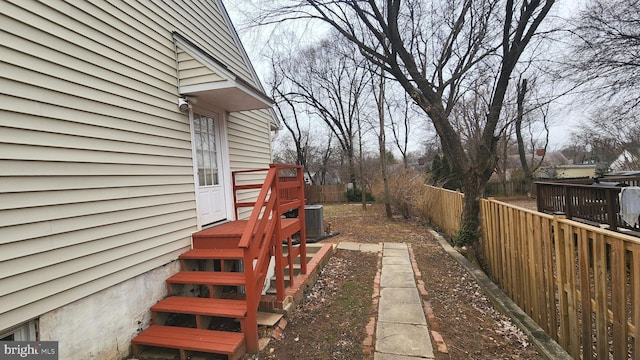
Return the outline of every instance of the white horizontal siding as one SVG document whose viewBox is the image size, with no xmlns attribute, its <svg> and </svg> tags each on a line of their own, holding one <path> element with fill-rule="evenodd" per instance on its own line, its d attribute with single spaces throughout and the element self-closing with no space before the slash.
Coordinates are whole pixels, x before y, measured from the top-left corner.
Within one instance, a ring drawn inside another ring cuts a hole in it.
<svg viewBox="0 0 640 360">
<path fill-rule="evenodd" d="M 67 191 L 55 191 L 21 192 L 20 193 L 4 191 L 0 194 L 0 210 L 4 210 L 11 209 L 11 204 L 15 204 L 20 203 L 23 208 L 63 205 L 77 203 L 87 203 L 99 201 L 119 200 L 141 198 L 145 198 L 155 196 L 168 196 L 173 194 L 190 193 L 194 191 L 192 184 L 179 184 L 173 185 L 169 184 L 140 186 L 118 187 L 106 187 L 104 183 L 102 187 L 98 187 L 93 184 L 86 184 L 93 187 L 86 189 L 70 189 Z M 94 191 L 98 188 L 101 191 Z"/>
<path fill-rule="evenodd" d="M 228 124 L 229 152 L 232 170 L 239 170 L 264 168 L 271 162 L 270 143 L 269 120 L 268 111 L 252 111 L 248 112 L 238 112 L 230 114 Z"/>
<path fill-rule="evenodd" d="M 140 112 L 142 117 L 150 120 L 156 117 L 166 119 L 167 127 L 171 127 L 169 121 L 175 121 L 179 119 L 178 115 L 167 110 L 168 105 L 174 105 L 176 101 L 163 100 L 142 94 L 135 90 L 110 83 L 97 84 L 100 80 L 89 78 L 81 74 L 72 74 L 80 77 L 76 82 L 53 77 L 49 74 L 33 70 L 11 65 L 4 63 L 1 86 L 12 89 L 13 96 L 19 96 L 23 93 L 29 94 L 24 98 L 37 100 L 68 101 L 72 98 L 84 102 L 77 105 L 83 105 L 88 102 L 96 106 L 87 108 L 99 110 L 106 109 L 113 111 L 129 109 L 135 109 Z M 63 76 L 72 76 L 71 72 L 67 73 Z M 50 100 L 51 92 L 56 92 Z"/>
<path fill-rule="evenodd" d="M 0 291 L 0 296 L 3 296 L 3 306 L 18 306 L 18 303 L 11 304 L 11 299 L 19 300 L 22 296 L 38 293 L 33 289 L 39 286 L 50 295 L 68 286 L 73 286 L 73 281 L 68 284 L 62 283 L 54 289 L 50 289 L 53 282 L 69 279 L 70 274 L 80 281 L 89 279 L 83 277 L 83 272 L 88 271 L 95 267 L 129 257 L 138 253 L 144 254 L 147 250 L 165 245 L 170 246 L 175 241 L 175 237 L 179 235 L 179 231 L 168 232 L 170 227 L 160 227 L 156 229 L 149 229 L 143 233 L 148 238 L 140 239 L 140 233 L 132 233 L 120 238 L 113 238 L 101 239 L 95 244 L 88 243 L 68 248 L 59 249 L 48 252 L 48 256 L 35 256 L 22 261 L 13 261 L 13 266 L 17 265 L 21 268 L 26 268 L 28 271 L 2 277 L 3 287 Z M 77 252 L 82 252 L 83 256 L 77 256 Z M 60 256 L 60 259 L 51 259 L 55 256 Z M 45 263 L 38 263 L 37 260 L 43 260 Z M 109 244 L 110 240 L 114 240 L 114 244 Z M 23 291 L 30 291 L 27 293 L 20 293 Z M 11 269 L 8 265 L 4 268 Z"/>
<path fill-rule="evenodd" d="M 191 208 L 182 210 L 176 206 L 168 212 L 164 209 L 161 213 L 156 209 L 150 209 L 130 211 L 123 211 L 121 218 L 106 218 L 102 223 L 96 222 L 94 226 L 88 226 L 72 219 L 58 222 L 54 229 L 61 229 L 68 230 L 68 232 L 58 232 L 51 234 L 52 229 L 47 223 L 25 224 L 6 228 L 6 235 L 12 237 L 13 242 L 2 244 L 2 249 L 7 251 L 2 254 L 1 261 L 6 261 L 19 258 L 26 260 L 27 256 L 61 248 L 70 247 L 87 242 L 110 238 L 130 233 L 134 231 L 149 229 L 167 224 L 174 224 L 183 221 L 193 222 L 193 212 Z M 95 216 L 90 220 L 103 219 L 103 216 Z"/>
<path fill-rule="evenodd" d="M 39 192 L 63 190 L 94 189 L 104 189 L 109 187 L 120 188 L 134 187 L 139 188 L 158 186 L 171 186 L 187 184 L 192 188 L 192 174 L 182 175 L 164 175 L 142 176 L 133 177 L 126 175 L 94 176 L 92 173 L 81 177 L 73 176 L 48 176 L 44 182 L 38 177 L 30 177 L 6 176 L 2 178 L 2 189 L 3 193 L 14 193 Z"/>
<path fill-rule="evenodd" d="M 138 28 L 134 22 L 121 21 L 87 2 L 56 2 L 49 5 L 35 2 L 1 2 L 0 21 L 3 25 L 2 56 L 0 60 L 0 172 L 0 272 L 0 324 L 11 326 L 154 268 L 173 259 L 190 244 L 190 233 L 195 229 L 195 218 L 190 136 L 187 117 L 176 109 L 175 61 L 170 33 L 157 33 L 162 29 Z"/>
<path fill-rule="evenodd" d="M 270 142 L 269 119 L 267 111 L 247 111 L 230 113 L 227 127 L 230 164 L 232 171 L 238 170 L 259 169 L 267 168 L 271 161 Z M 254 191 L 248 191 L 238 194 L 238 201 L 254 201 L 258 194 L 258 190 Z M 252 208 L 242 208 L 239 212 L 239 218 L 249 218 Z M 266 174 L 258 176 L 245 175 L 241 179 L 250 179 L 255 183 L 254 179 L 263 179 Z"/>
<path fill-rule="evenodd" d="M 98 215 L 114 219 L 119 217 L 119 212 L 130 211 L 153 211 L 154 208 L 164 206 L 178 206 L 182 208 L 188 208 L 194 206 L 183 193 L 179 193 L 168 195 L 140 197 L 136 198 L 112 199 L 102 202 L 89 202 L 81 203 L 77 202 L 70 204 L 59 204 L 47 206 L 40 206 L 35 209 L 30 207 L 19 208 L 15 207 L 11 209 L 0 211 L 0 227 L 5 227 L 30 223 L 45 222 L 68 219 L 72 218 L 79 222 L 83 221 L 90 217 Z M 2 239 L 3 243 L 10 239 Z M 70 192 L 69 196 L 75 195 Z"/>
<path fill-rule="evenodd" d="M 75 139 L 87 138 L 93 140 L 104 140 L 112 142 L 116 141 L 134 144 L 154 145 L 164 148 L 172 148 L 185 151 L 190 149 L 190 140 L 186 128 L 180 130 L 176 128 L 182 128 L 183 124 L 179 123 L 173 128 L 161 127 L 155 124 L 145 124 L 92 113 L 87 111 L 74 110 L 49 104 L 34 103 L 24 99 L 12 98 L 10 101 L 8 96 L 0 95 L 0 103 L 3 98 L 13 103 L 5 105 L 14 111 L 11 112 L 0 110 L 0 126 L 7 130 L 12 129 L 30 130 L 34 132 L 39 132 L 75 136 Z M 56 118 L 45 118 L 45 113 L 50 115 L 55 112 Z M 23 139 L 23 142 L 31 139 Z M 17 113 L 21 109 L 22 113 Z"/>
<path fill-rule="evenodd" d="M 179 86 L 186 86 L 225 80 L 223 78 L 204 65 L 204 64 L 196 60 L 191 56 L 179 48 L 177 49 Z"/>
<path fill-rule="evenodd" d="M 252 82 L 252 76 L 229 30 L 224 22 L 220 10 L 212 3 L 207 5 L 205 1 L 197 2 L 178 2 L 170 0 L 162 0 L 173 12 L 179 22 L 188 25 L 194 35 L 192 39 L 194 43 L 218 60 L 227 66 L 232 72 L 248 81 Z M 199 14 L 202 16 L 196 17 L 182 17 L 187 14 Z"/>
<path fill-rule="evenodd" d="M 114 175 L 146 176 L 165 175 L 192 175 L 192 169 L 186 165 L 180 168 L 172 168 L 167 166 L 157 165 L 127 164 L 115 164 L 77 163 L 60 161 L 56 162 L 41 162 L 25 161 L 3 160 L 0 170 L 0 176 L 82 176 L 80 174 L 109 176 Z"/>
<path fill-rule="evenodd" d="M 63 2 L 53 2 L 49 5 L 60 7 L 56 10 L 41 3 L 17 1 L 14 6 L 3 1 L 0 21 L 4 24 L 3 30 L 17 38 L 22 38 L 24 42 L 9 38 L 6 46 L 21 46 L 16 49 L 27 54 L 31 53 L 31 57 L 25 57 L 25 65 L 33 69 L 32 64 L 38 60 L 39 55 L 33 51 L 41 46 L 59 53 L 56 59 L 42 59 L 63 66 L 67 65 L 66 57 L 76 58 L 86 63 L 85 68 L 93 66 L 106 69 L 106 76 L 111 71 L 118 81 L 118 73 L 130 81 L 142 76 L 142 82 L 146 84 L 151 82 L 143 77 L 154 77 L 165 83 L 172 84 L 169 80 L 175 73 L 175 62 L 172 49 L 169 45 L 165 45 L 165 51 L 148 51 L 144 48 L 139 48 L 144 41 L 139 41 L 133 44 L 127 44 L 131 38 L 130 33 L 119 28 L 116 36 L 99 32 L 92 27 L 101 23 L 99 11 L 92 15 L 85 13 L 75 13 L 76 17 L 69 17 L 67 13 L 74 13 L 74 7 Z M 39 66 L 47 66 L 46 62 L 39 62 Z M 76 6 L 86 2 L 72 2 Z M 107 18 L 103 21 L 112 21 L 112 18 Z M 76 76 L 75 80 L 83 80 Z"/>
<path fill-rule="evenodd" d="M 0 67 L 0 297 L 0 329 L 15 325 L 172 261 L 190 245 L 190 235 L 196 228 L 192 154 L 189 124 L 186 114 L 177 109 L 177 62 L 186 81 L 216 81 L 221 78 L 182 54 L 176 60 L 172 32 L 177 31 L 246 80 L 252 82 L 252 71 L 246 63 L 214 0 L 179 2 L 168 0 L 134 2 L 93 0 L 42 2 L 8 0 L 0 2 L 0 21 L 2 28 Z M 270 161 L 269 114 L 264 111 L 230 114 L 227 126 L 231 170 L 265 168 Z"/>
</svg>

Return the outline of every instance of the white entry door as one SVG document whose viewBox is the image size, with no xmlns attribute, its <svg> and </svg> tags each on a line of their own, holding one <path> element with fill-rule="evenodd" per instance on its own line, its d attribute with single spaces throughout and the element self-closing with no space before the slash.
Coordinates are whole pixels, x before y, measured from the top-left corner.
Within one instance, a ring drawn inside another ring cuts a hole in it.
<svg viewBox="0 0 640 360">
<path fill-rule="evenodd" d="M 196 157 L 195 161 L 197 174 L 196 178 L 197 182 L 196 187 L 197 204 L 199 220 L 200 225 L 205 225 L 220 221 L 227 219 L 227 203 L 225 194 L 223 170 L 223 160 L 221 156 L 221 124 L 218 116 L 209 116 L 193 113 L 193 127 Z"/>
</svg>

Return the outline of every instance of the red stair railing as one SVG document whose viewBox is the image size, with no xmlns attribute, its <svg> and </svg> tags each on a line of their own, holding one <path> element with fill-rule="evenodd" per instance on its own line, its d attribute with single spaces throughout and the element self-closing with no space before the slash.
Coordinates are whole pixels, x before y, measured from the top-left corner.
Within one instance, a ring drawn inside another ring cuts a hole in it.
<svg viewBox="0 0 640 360">
<path fill-rule="evenodd" d="M 247 311 L 245 338 L 248 352 L 258 352 L 257 312 L 270 261 L 272 255 L 276 256 L 276 270 L 277 296 L 278 300 L 284 299 L 284 276 L 282 244 L 282 240 L 286 238 L 289 252 L 287 259 L 290 270 L 290 281 L 293 285 L 293 257 L 300 255 L 301 272 L 306 274 L 306 235 L 304 223 L 304 184 L 302 167 L 298 166 L 278 165 L 270 165 L 269 169 L 238 171 L 233 173 L 234 202 L 236 207 L 236 217 L 240 207 L 253 207 L 250 217 L 239 242 L 239 247 L 244 249 L 244 271 L 246 279 L 245 291 L 246 295 Z M 281 215 L 292 209 L 297 209 L 300 238 L 300 246 L 294 250 L 291 238 L 293 234 L 283 234 Z M 255 202 L 238 202 L 238 191 L 261 189 Z M 260 184 L 252 183 L 238 184 L 238 175 L 242 174 L 259 176 L 266 171 L 266 176 Z M 279 176 L 283 172 L 295 172 L 295 176 Z"/>
<path fill-rule="evenodd" d="M 239 247 L 244 249 L 244 271 L 246 279 L 245 289 L 247 308 L 246 328 L 245 335 L 248 352 L 257 352 L 258 337 L 257 320 L 257 312 L 262 291 L 262 285 L 265 280 L 270 258 L 270 250 L 273 237 L 277 233 L 276 228 L 280 226 L 275 204 L 278 196 L 271 196 L 276 193 L 275 182 L 275 172 L 269 170 L 247 225 L 240 239 Z"/>
</svg>

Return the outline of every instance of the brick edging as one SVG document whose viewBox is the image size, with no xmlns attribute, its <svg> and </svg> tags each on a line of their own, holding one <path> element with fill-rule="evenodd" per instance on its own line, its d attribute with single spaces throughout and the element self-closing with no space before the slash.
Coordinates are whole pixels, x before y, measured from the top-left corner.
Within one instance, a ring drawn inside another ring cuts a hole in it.
<svg viewBox="0 0 640 360">
<path fill-rule="evenodd" d="M 441 353 L 448 354 L 448 348 L 443 338 L 439 332 L 440 325 L 434 313 L 429 300 L 429 295 L 425 287 L 425 283 L 422 279 L 422 275 L 418 267 L 411 244 L 407 243 L 411 262 L 417 284 L 418 291 L 423 301 L 423 307 L 428 325 L 428 327 L 432 342 L 436 345 L 436 349 Z"/>
<path fill-rule="evenodd" d="M 378 252 L 377 271 L 374 279 L 372 295 L 372 301 L 371 310 L 372 314 L 376 314 L 375 316 L 371 316 L 365 328 L 366 334 L 365 338 L 363 342 L 363 350 L 364 354 L 373 354 L 375 349 L 374 347 L 375 343 L 375 333 L 377 318 L 378 309 L 380 294 L 380 282 L 382 263 L 382 259 L 383 255 L 382 250 Z"/>
</svg>

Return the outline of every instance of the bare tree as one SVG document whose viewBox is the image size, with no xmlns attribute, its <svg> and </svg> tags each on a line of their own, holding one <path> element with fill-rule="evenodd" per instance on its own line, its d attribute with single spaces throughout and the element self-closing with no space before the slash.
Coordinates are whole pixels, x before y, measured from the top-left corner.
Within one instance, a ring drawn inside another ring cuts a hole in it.
<svg viewBox="0 0 640 360">
<path fill-rule="evenodd" d="M 286 88 L 285 79 L 283 75 L 286 71 L 283 67 L 284 62 L 278 61 L 272 61 L 272 74 L 270 83 L 271 87 L 271 95 L 275 102 L 275 108 L 292 140 L 295 147 L 295 164 L 303 166 L 312 182 L 314 182 L 308 166 L 309 148 L 309 131 L 301 129 L 301 122 L 299 118 L 299 112 L 292 98 Z"/>
<path fill-rule="evenodd" d="M 574 137 L 576 139 L 576 144 L 583 148 L 589 148 L 591 151 L 591 160 L 605 168 L 609 167 L 619 158 L 614 167 L 620 170 L 635 170 L 640 169 L 640 124 L 636 121 L 629 121 L 627 117 L 619 118 L 616 109 L 609 108 L 595 113 L 574 132 Z"/>
<path fill-rule="evenodd" d="M 640 21 L 638 15 L 640 11 L 640 2 L 635 0 L 591 0 L 579 15 L 572 30 L 573 47 L 568 69 L 570 79 L 583 86 L 586 95 L 582 97 L 589 100 L 591 110 L 588 118 L 573 135 L 582 142 L 581 147 L 587 146 L 591 148 L 592 160 L 609 164 L 621 156 L 619 168 L 640 169 L 640 126 L 637 119 L 640 114 L 640 100 L 637 89 L 640 78 Z"/>
<path fill-rule="evenodd" d="M 569 140 L 568 144 L 560 150 L 563 155 L 574 164 L 585 164 L 591 162 L 592 159 L 588 144 L 582 139 L 576 135 L 572 135 Z"/>
<path fill-rule="evenodd" d="M 377 2 L 373 0 L 364 1 L 350 0 L 339 1 L 308 0 L 289 2 L 290 6 L 280 7 L 274 22 L 284 17 L 302 19 L 318 19 L 330 25 L 355 45 L 366 58 L 392 75 L 432 121 L 441 141 L 443 151 L 455 171 L 464 174 L 462 188 L 466 195 L 463 213 L 463 227 L 460 233 L 459 242 L 478 246 L 479 234 L 479 200 L 486 184 L 495 167 L 498 124 L 503 103 L 512 73 L 526 48 L 554 4 L 553 0 L 516 1 L 512 0 L 462 1 L 448 1 L 434 2 L 390 0 Z M 482 127 L 478 129 L 477 142 L 468 145 L 463 142 L 450 116 L 461 96 L 465 94 L 470 78 L 476 79 L 482 77 L 490 84 L 492 97 L 482 113 Z"/>
<path fill-rule="evenodd" d="M 418 121 L 415 110 L 413 108 L 414 103 L 406 92 L 399 93 L 394 91 L 388 91 L 389 96 L 385 100 L 389 121 L 388 128 L 390 128 L 393 143 L 400 153 L 404 167 L 409 169 L 409 142 L 411 137 L 417 137 L 415 133 Z"/>
<path fill-rule="evenodd" d="M 386 100 L 386 80 L 383 67 L 378 70 L 378 71 L 370 66 L 367 67 L 371 74 L 371 87 L 375 99 L 378 117 L 378 147 L 380 159 L 380 167 L 382 179 L 383 180 L 385 212 L 388 219 L 392 219 L 393 215 L 389 198 L 390 192 L 387 171 L 386 146 L 386 129 L 385 114 L 386 110 L 385 106 Z M 364 203 L 365 195 L 363 192 L 363 205 Z M 362 158 L 362 151 L 361 153 L 361 160 Z"/>
<path fill-rule="evenodd" d="M 336 154 L 335 149 L 332 142 L 333 140 L 333 134 L 329 133 L 324 144 L 325 145 L 318 150 L 320 150 L 319 159 L 320 161 L 317 167 L 316 166 L 320 185 L 327 184 L 327 176 L 330 171 L 337 173 L 332 165 L 336 162 L 335 156 Z"/>
<path fill-rule="evenodd" d="M 356 184 L 355 157 L 355 139 L 357 127 L 357 118 L 360 113 L 360 108 L 364 103 L 363 99 L 366 95 L 366 86 L 370 75 L 362 68 L 362 59 L 354 59 L 352 46 L 339 38 L 333 38 L 302 50 L 286 60 L 288 64 L 282 74 L 291 86 L 287 95 L 294 103 L 307 105 L 311 114 L 322 120 L 335 137 L 348 162 L 350 182 Z"/>
<path fill-rule="evenodd" d="M 529 184 L 533 181 L 535 172 L 540 168 L 544 161 L 549 140 L 549 132 L 547 110 L 549 104 L 535 104 L 531 106 L 531 110 L 526 108 L 527 104 L 526 99 L 527 95 L 530 95 L 531 91 L 528 87 L 528 80 L 525 78 L 519 80 L 517 87 L 517 98 L 516 102 L 517 110 L 516 117 L 514 122 L 518 152 L 521 167 L 523 171 L 524 180 Z M 544 140 L 541 145 L 535 141 L 539 138 L 532 133 L 532 120 L 527 121 L 526 117 L 531 116 L 534 112 L 538 115 L 540 119 L 539 123 L 543 126 Z M 528 139 L 530 139 L 529 146 L 531 157 L 527 159 L 527 146 L 525 146 L 525 136 L 523 136 L 523 129 L 529 129 L 529 134 Z M 536 160 L 535 154 L 538 148 L 543 150 L 541 156 Z"/>
<path fill-rule="evenodd" d="M 637 95 L 637 85 L 640 81 L 640 22 L 638 14 L 640 14 L 640 3 L 636 0 L 591 0 L 586 7 L 578 16 L 572 34 L 573 53 L 568 58 L 574 81 L 588 85 L 591 89 L 597 91 L 591 96 L 601 96 L 604 101 L 603 106 L 616 106 L 618 117 L 626 117 L 630 118 L 639 111 L 640 99 Z"/>
</svg>

